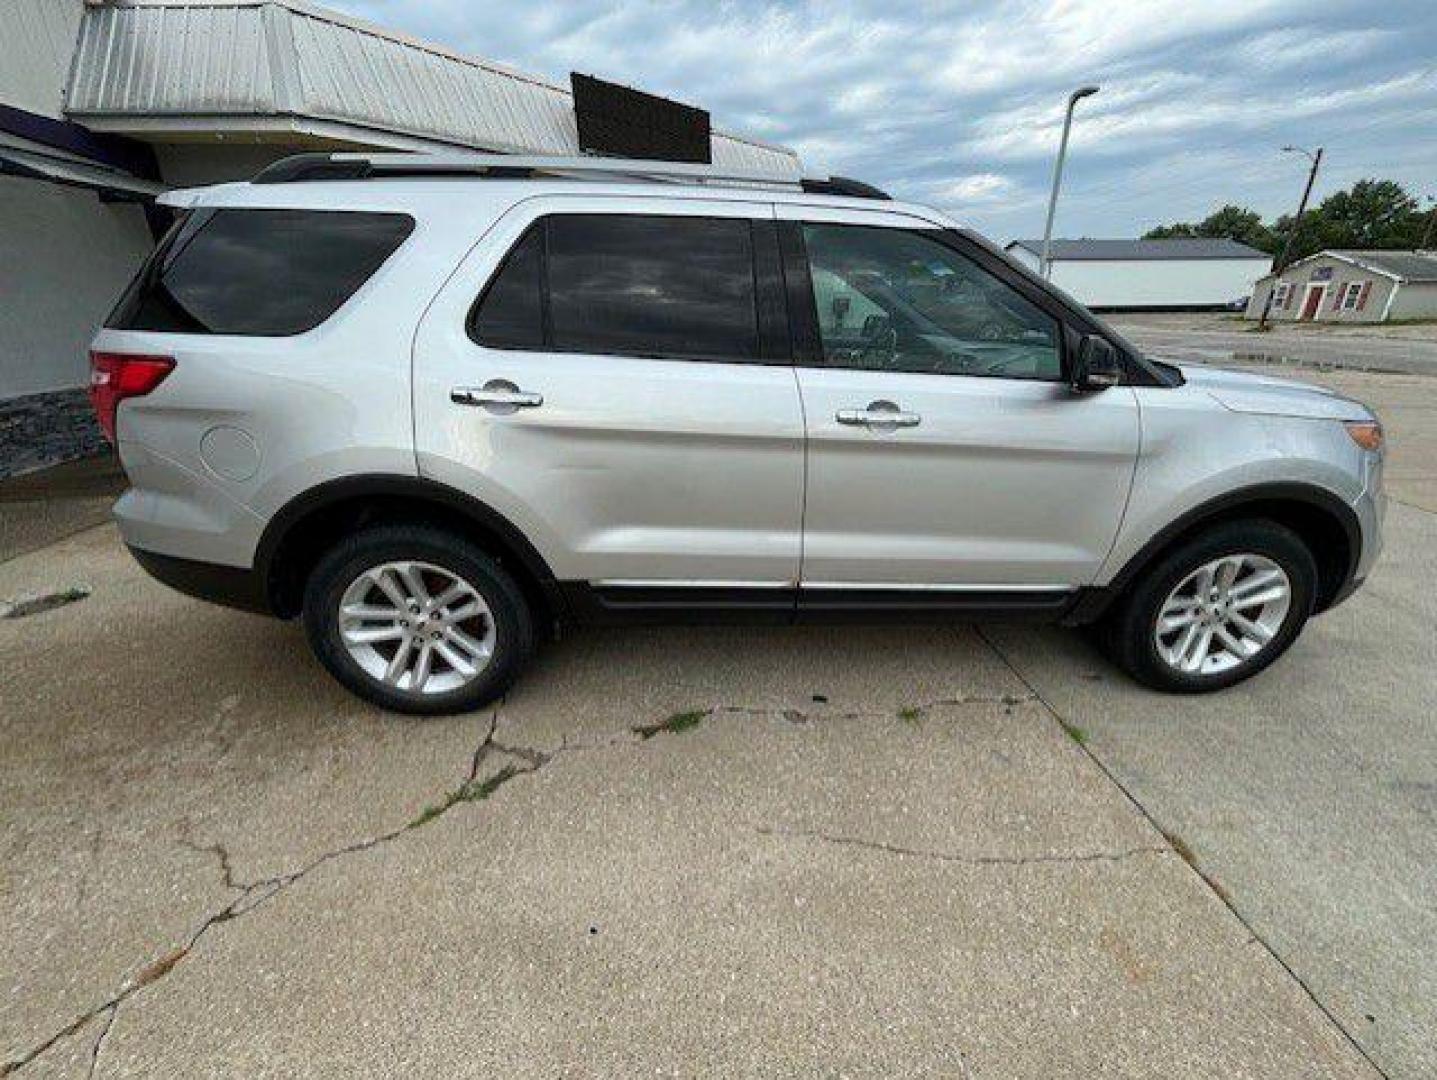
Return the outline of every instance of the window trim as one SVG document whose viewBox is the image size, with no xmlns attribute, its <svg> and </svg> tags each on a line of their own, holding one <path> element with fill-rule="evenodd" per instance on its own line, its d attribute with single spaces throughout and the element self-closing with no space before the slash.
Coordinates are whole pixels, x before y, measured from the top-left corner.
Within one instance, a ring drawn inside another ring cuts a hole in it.
<svg viewBox="0 0 1437 1080">
<path fill-rule="evenodd" d="M 1344 283 L 1340 308 L 1341 311 L 1358 311 L 1358 304 L 1364 284 L 1364 280 L 1355 280 Z"/>
<path fill-rule="evenodd" d="M 942 377 L 1001 379 L 1011 382 L 1044 385 L 1067 385 L 1071 382 L 1072 361 L 1083 331 L 1074 326 L 1069 311 L 1050 294 L 1015 272 L 1006 259 L 992 257 L 984 248 L 959 232 L 944 229 L 886 225 L 849 221 L 786 219 L 779 222 L 789 305 L 791 339 L 795 366 L 835 370 L 865 370 L 829 363 L 823 352 L 811 267 L 803 235 L 803 225 L 822 225 L 846 228 L 903 232 L 940 244 L 1007 286 L 1056 322 L 1060 375 L 1057 379 L 1017 377 L 1000 373 L 969 372 L 959 373 L 892 371 L 872 371 L 877 375 L 936 375 Z M 1126 356 L 1126 350 L 1114 343 L 1120 354 Z M 1089 332 L 1108 337 L 1095 329 Z"/>
<path fill-rule="evenodd" d="M 1280 309 L 1285 309 L 1289 306 L 1293 291 L 1293 286 L 1291 282 L 1281 281 L 1275 287 L 1273 301 L 1274 306 Z"/>
<path fill-rule="evenodd" d="M 589 209 L 552 209 L 535 216 L 495 262 L 465 317 L 465 334 L 475 346 L 492 352 L 605 356 L 632 359 L 753 366 L 790 366 L 786 302 L 781 289 L 782 276 L 775 223 L 770 216 L 666 213 L 655 209 L 605 211 Z M 723 356 L 638 350 L 604 350 L 559 345 L 554 341 L 549 271 L 549 222 L 558 217 L 601 217 L 743 222 L 749 226 L 750 248 L 750 271 L 754 288 L 755 344 L 758 355 L 751 357 Z M 514 251 L 537 229 L 542 230 L 540 265 L 542 343 L 537 346 L 491 345 L 479 340 L 475 333 L 479 310 Z M 770 204 L 754 204 L 756 209 L 772 212 Z"/>
</svg>

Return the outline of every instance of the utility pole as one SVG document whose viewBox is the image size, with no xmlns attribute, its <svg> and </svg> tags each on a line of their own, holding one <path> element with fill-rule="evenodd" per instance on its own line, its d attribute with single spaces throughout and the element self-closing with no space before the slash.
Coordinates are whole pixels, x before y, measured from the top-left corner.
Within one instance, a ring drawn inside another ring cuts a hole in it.
<svg viewBox="0 0 1437 1080">
<path fill-rule="evenodd" d="M 1431 246 L 1434 234 L 1434 227 L 1437 227 L 1437 197 L 1428 196 L 1428 200 L 1432 205 L 1419 249 L 1425 251 L 1432 251 Z"/>
<path fill-rule="evenodd" d="M 1087 85 L 1073 91 L 1068 99 L 1046 219 L 1040 265 L 1041 276 L 1045 279 L 1050 278 L 1051 266 L 1051 239 L 1057 201 L 1059 192 L 1075 104 L 1081 99 L 1098 93 L 1100 88 L 1095 85 Z"/>
<path fill-rule="evenodd" d="M 1257 329 L 1261 331 L 1267 331 L 1269 317 L 1278 283 L 1278 278 L 1288 265 L 1288 257 L 1300 228 L 1302 218 L 1306 208 L 1324 152 L 1322 147 L 1318 147 L 1314 153 L 1297 146 L 1285 146 L 1283 152 L 1295 152 L 1305 154 L 1311 161 L 1311 166 L 1299 205 L 1291 227 L 1280 252 L 1273 265 L 1272 278 Z"/>
</svg>

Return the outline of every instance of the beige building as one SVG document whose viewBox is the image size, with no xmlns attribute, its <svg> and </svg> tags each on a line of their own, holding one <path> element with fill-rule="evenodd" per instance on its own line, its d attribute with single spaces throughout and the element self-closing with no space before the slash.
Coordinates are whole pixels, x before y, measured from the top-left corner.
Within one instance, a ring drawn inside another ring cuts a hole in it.
<svg viewBox="0 0 1437 1080">
<path fill-rule="evenodd" d="M 1270 291 L 1274 294 L 1269 317 L 1274 320 L 1366 323 L 1418 319 L 1437 319 L 1437 251 L 1387 251 L 1327 250 L 1292 263 L 1280 276 L 1268 275 L 1258 281 L 1246 312 L 1249 318 L 1259 318 Z"/>
</svg>

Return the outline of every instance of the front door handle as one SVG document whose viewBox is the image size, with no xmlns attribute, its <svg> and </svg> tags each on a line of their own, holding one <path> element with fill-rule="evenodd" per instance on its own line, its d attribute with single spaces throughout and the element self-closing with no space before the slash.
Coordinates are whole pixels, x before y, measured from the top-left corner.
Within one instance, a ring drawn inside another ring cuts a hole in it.
<svg viewBox="0 0 1437 1080">
<path fill-rule="evenodd" d="M 450 392 L 450 400 L 455 404 L 486 407 L 495 412 L 510 413 L 520 408 L 533 408 L 543 404 L 542 394 L 520 390 L 515 384 L 505 380 L 492 380 L 480 387 L 454 387 Z"/>
<path fill-rule="evenodd" d="M 838 423 L 851 426 L 864 426 L 872 428 L 916 427 L 922 420 L 919 414 L 901 410 L 895 403 L 884 400 L 878 400 L 861 409 L 842 409 L 837 412 L 835 417 Z"/>
</svg>

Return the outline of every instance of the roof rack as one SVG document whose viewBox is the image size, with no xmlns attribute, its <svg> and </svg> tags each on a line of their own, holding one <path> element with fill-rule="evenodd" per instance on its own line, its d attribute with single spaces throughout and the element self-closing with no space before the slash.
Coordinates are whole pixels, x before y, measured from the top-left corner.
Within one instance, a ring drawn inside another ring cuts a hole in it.
<svg viewBox="0 0 1437 1080">
<path fill-rule="evenodd" d="M 470 176 L 513 179 L 540 176 L 591 176 L 689 183 L 740 184 L 801 190 L 812 193 L 888 200 L 889 195 L 864 182 L 841 177 L 800 177 L 712 165 L 584 156 L 525 156 L 455 152 L 451 153 L 303 153 L 278 160 L 260 171 L 251 182 L 257 184 L 395 177 Z"/>
</svg>

